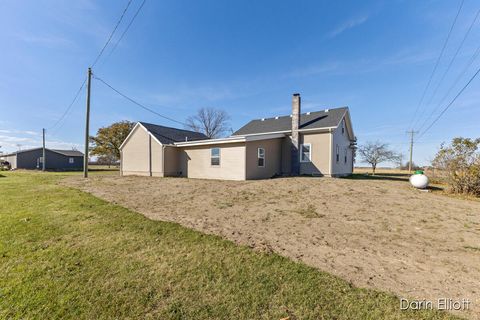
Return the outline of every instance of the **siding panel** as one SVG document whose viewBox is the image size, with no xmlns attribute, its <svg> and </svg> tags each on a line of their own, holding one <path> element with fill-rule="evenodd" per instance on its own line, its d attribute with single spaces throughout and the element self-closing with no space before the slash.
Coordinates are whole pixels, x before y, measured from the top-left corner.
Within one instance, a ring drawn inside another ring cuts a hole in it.
<svg viewBox="0 0 480 320">
<path fill-rule="evenodd" d="M 282 166 L 282 142 L 285 139 L 275 139 L 256 141 L 247 142 L 246 147 L 246 179 L 263 179 L 270 178 L 276 175 L 280 175 L 282 172 L 281 168 Z M 264 148 L 265 152 L 265 167 L 258 167 L 258 148 Z"/>
<path fill-rule="evenodd" d="M 181 147 L 180 154 L 182 176 L 186 176 L 190 178 L 215 179 L 238 180 L 244 180 L 246 176 L 246 157 L 245 152 L 246 150 L 245 143 L 230 144 L 225 144 L 190 147 Z M 210 149 L 219 146 L 221 155 L 220 166 L 211 166 Z"/>
</svg>

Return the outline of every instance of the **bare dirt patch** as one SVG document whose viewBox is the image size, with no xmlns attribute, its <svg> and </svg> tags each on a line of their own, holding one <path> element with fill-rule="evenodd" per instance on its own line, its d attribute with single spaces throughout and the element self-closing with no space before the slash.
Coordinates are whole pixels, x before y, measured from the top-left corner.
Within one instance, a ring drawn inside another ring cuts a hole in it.
<svg viewBox="0 0 480 320">
<path fill-rule="evenodd" d="M 457 199 L 437 194 L 423 193 L 413 189 L 405 181 L 335 179 L 327 178 L 287 178 L 268 180 L 239 182 L 183 179 L 179 178 L 119 177 L 94 177 L 84 181 L 74 177 L 69 178 L 64 183 L 84 190 L 104 199 L 137 211 L 152 219 L 177 222 L 185 226 L 211 234 L 215 234 L 260 250 L 273 251 L 349 280 L 357 286 L 381 289 L 409 298 L 436 300 L 445 297 L 455 299 L 469 298 L 472 302 L 470 312 L 463 314 L 480 319 L 480 202 Z"/>
</svg>

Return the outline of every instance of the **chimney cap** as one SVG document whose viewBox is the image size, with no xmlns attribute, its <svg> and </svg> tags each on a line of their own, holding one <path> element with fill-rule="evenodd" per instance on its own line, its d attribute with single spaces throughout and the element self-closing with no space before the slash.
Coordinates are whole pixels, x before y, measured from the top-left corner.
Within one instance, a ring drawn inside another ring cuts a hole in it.
<svg viewBox="0 0 480 320">
<path fill-rule="evenodd" d="M 293 93 L 293 96 L 300 96 L 300 93 Z"/>
</svg>

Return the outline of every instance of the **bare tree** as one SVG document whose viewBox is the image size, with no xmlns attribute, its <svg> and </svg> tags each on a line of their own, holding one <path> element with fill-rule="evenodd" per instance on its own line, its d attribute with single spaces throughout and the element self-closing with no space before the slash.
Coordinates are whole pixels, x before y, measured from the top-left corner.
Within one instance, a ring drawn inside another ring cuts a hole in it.
<svg viewBox="0 0 480 320">
<path fill-rule="evenodd" d="M 228 122 L 230 118 L 227 113 L 223 110 L 213 108 L 209 107 L 210 108 L 203 108 L 199 109 L 196 115 L 188 117 L 186 120 L 186 127 L 196 132 L 200 132 L 204 134 L 210 138 L 217 138 L 222 136 L 229 129 Z"/>
<path fill-rule="evenodd" d="M 378 141 L 375 142 L 367 142 L 366 144 L 359 147 L 358 151 L 363 161 L 370 164 L 372 167 L 373 174 L 375 174 L 376 167 L 379 163 L 389 161 L 395 162 L 399 160 L 399 155 L 393 151 L 389 149 L 388 144 Z"/>
</svg>

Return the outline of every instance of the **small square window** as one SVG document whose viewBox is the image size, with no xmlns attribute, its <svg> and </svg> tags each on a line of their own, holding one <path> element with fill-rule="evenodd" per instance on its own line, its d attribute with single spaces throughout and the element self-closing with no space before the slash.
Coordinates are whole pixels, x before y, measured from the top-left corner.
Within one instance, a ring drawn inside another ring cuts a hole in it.
<svg viewBox="0 0 480 320">
<path fill-rule="evenodd" d="M 74 163 L 74 158 L 69 158 L 69 163 L 72 164 Z"/>
<path fill-rule="evenodd" d="M 220 148 L 212 148 L 211 151 L 211 165 L 214 166 L 219 166 L 220 164 Z"/>
<path fill-rule="evenodd" d="M 257 156 L 258 160 L 258 166 L 260 167 L 264 167 L 265 165 L 265 149 L 263 148 L 258 148 Z"/>
<path fill-rule="evenodd" d="M 311 144 L 302 144 L 300 149 L 300 158 L 301 162 L 310 162 L 311 160 Z"/>
</svg>

